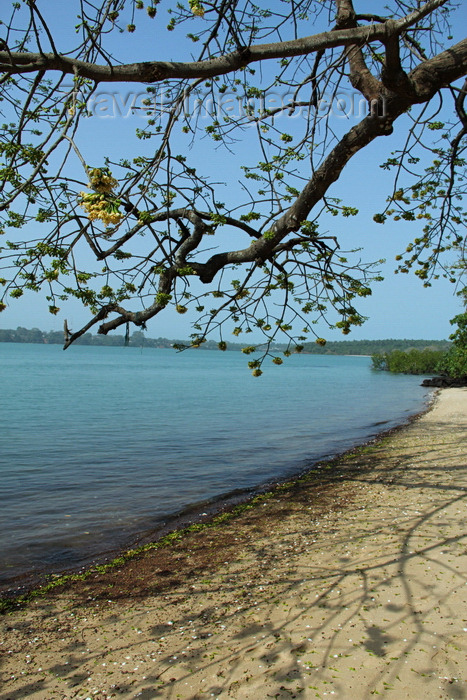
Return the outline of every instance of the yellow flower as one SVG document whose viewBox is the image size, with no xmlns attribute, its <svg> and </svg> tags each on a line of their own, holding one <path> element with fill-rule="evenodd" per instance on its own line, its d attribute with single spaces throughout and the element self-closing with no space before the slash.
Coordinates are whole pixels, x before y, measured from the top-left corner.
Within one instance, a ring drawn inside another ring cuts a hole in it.
<svg viewBox="0 0 467 700">
<path fill-rule="evenodd" d="M 91 188 L 98 192 L 106 194 L 111 192 L 118 184 L 117 180 L 111 176 L 110 171 L 98 168 L 94 168 L 89 172 L 90 176 L 90 181 L 87 186 Z"/>
<path fill-rule="evenodd" d="M 199 0 L 189 0 L 190 8 L 194 16 L 204 17 L 205 12 L 204 8 Z"/>
<path fill-rule="evenodd" d="M 111 194 L 112 190 L 117 186 L 118 182 L 111 175 L 110 171 L 106 169 L 95 168 L 89 171 L 90 179 L 88 186 L 96 191 L 92 193 L 80 192 L 80 196 L 79 205 L 85 209 L 89 219 L 93 221 L 100 219 L 106 226 L 119 223 L 123 219 L 124 215 L 120 213 L 119 209 L 121 202 Z"/>
</svg>

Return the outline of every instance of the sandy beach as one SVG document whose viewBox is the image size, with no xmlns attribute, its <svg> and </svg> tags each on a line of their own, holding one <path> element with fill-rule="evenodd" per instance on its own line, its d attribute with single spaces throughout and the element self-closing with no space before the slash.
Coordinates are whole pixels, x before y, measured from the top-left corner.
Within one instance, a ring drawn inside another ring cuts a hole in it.
<svg viewBox="0 0 467 700">
<path fill-rule="evenodd" d="M 218 518 L 211 527 L 192 532 L 163 547 L 145 552 L 120 566 L 59 587 L 0 617 L 0 700 L 141 698 L 194 699 L 333 698 L 361 700 L 377 696 L 393 699 L 467 698 L 467 388 L 441 390 L 430 411 L 387 437 L 342 458 L 337 464 L 323 465 L 295 483 L 260 497 L 233 518 Z"/>
</svg>

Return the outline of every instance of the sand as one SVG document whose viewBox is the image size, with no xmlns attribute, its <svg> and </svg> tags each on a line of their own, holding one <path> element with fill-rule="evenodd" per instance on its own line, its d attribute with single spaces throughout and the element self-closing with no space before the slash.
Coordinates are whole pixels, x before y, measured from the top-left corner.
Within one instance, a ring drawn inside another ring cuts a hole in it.
<svg viewBox="0 0 467 700">
<path fill-rule="evenodd" d="M 1 699 L 160 698 L 334 698 L 357 700 L 376 697 L 395 699 L 467 698 L 467 389 L 445 389 L 438 394 L 432 410 L 373 446 L 356 451 L 331 469 L 321 468 L 289 489 L 279 489 L 233 519 L 174 542 L 173 546 L 143 554 L 120 568 L 53 591 L 0 618 Z"/>
</svg>

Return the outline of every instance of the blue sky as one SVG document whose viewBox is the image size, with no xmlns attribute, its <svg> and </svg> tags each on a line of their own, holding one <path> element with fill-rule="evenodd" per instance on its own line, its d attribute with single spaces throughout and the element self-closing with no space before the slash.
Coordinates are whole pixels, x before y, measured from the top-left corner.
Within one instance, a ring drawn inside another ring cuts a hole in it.
<svg viewBox="0 0 467 700">
<path fill-rule="evenodd" d="M 379 140 L 353 158 L 347 170 L 330 193 L 360 210 L 358 216 L 344 219 L 328 217 L 325 227 L 338 236 L 342 249 L 363 248 L 361 256 L 364 260 L 387 259 L 381 267 L 385 280 L 374 285 L 372 297 L 362 300 L 358 309 L 370 318 L 362 327 L 354 330 L 346 339 L 411 338 L 445 339 L 450 333 L 449 319 L 461 310 L 461 304 L 455 293 L 455 286 L 442 279 L 426 290 L 414 275 L 394 275 L 395 255 L 404 251 L 408 243 L 421 232 L 422 223 L 388 222 L 382 227 L 373 221 L 373 215 L 384 208 L 386 198 L 390 191 L 390 175 L 378 167 L 392 151 L 399 148 L 407 125 L 396 123 L 394 135 Z M 102 111 L 100 115 L 84 121 L 79 145 L 87 162 L 97 166 L 105 154 L 112 154 L 114 160 L 143 152 L 152 145 L 134 138 L 134 129 L 145 125 L 143 116 L 104 115 Z M 223 184 L 218 199 L 225 193 L 225 201 L 240 195 L 238 188 L 239 165 L 252 157 L 254 149 L 248 139 L 236 146 L 235 157 L 220 149 L 214 150 L 212 141 L 202 140 L 189 153 L 189 139 L 181 134 L 176 147 Z M 134 34 L 119 35 L 114 40 L 123 49 L 117 53 L 124 61 L 189 58 L 190 42 L 176 41 L 158 23 L 142 18 Z M 37 295 L 30 293 L 12 303 L 0 316 L 0 328 L 35 327 L 60 330 L 66 317 L 73 330 L 90 320 L 86 312 L 75 302 L 63 303 L 61 312 L 55 317 L 48 313 L 46 301 Z M 168 309 L 148 323 L 148 335 L 186 338 L 191 332 L 188 315 L 183 317 Z M 49 0 L 45 4 L 53 25 L 61 32 L 59 44 L 68 45 L 74 35 L 74 19 L 70 7 L 76 4 Z M 123 87 L 103 85 L 100 90 L 101 95 L 119 92 L 119 105 L 124 106 L 129 92 L 144 93 L 145 87 L 135 85 Z M 318 326 L 317 330 L 330 340 L 345 339 L 337 329 L 332 332 Z M 372 10 L 382 10 L 383 3 L 371 2 Z M 467 20 L 467 12 L 464 4 L 459 18 Z M 336 129 L 340 129 L 343 118 L 336 115 Z M 293 133 L 294 124 L 283 129 Z M 161 2 L 159 13 L 163 14 L 165 4 Z"/>
</svg>

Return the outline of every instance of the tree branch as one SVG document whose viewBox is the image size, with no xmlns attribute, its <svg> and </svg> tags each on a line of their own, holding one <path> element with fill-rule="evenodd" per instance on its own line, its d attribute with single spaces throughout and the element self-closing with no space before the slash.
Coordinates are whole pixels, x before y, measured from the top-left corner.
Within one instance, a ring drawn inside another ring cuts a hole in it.
<svg viewBox="0 0 467 700">
<path fill-rule="evenodd" d="M 380 99 L 382 89 L 382 83 L 372 75 L 366 64 L 361 48 L 357 46 L 352 46 L 347 49 L 345 53 L 349 63 L 350 73 L 350 80 L 353 87 L 361 92 L 369 102 Z M 344 28 L 353 28 L 357 27 L 356 15 L 353 6 L 352 0 L 337 0 L 337 26 Z M 398 38 L 395 34 L 395 41 L 398 42 Z"/>
<path fill-rule="evenodd" d="M 10 75 L 41 71 L 59 71 L 65 74 L 77 75 L 97 82 L 123 82 L 152 83 L 173 79 L 181 79 L 208 78 L 233 72 L 259 61 L 303 55 L 329 48 L 341 46 L 363 45 L 375 41 L 385 41 L 388 37 L 387 23 L 379 23 L 368 27 L 356 27 L 348 29 L 339 29 L 294 40 L 275 43 L 261 44 L 203 61 L 185 62 L 154 61 L 119 65 L 98 65 L 60 55 L 23 52 L 15 53 L 0 50 L 0 70 Z M 398 35 L 437 8 L 445 4 L 448 0 L 430 0 L 422 8 L 394 22 L 390 31 Z"/>
</svg>

